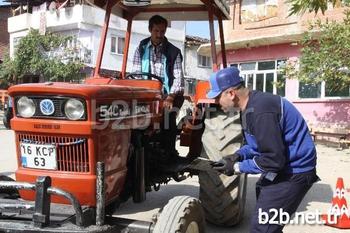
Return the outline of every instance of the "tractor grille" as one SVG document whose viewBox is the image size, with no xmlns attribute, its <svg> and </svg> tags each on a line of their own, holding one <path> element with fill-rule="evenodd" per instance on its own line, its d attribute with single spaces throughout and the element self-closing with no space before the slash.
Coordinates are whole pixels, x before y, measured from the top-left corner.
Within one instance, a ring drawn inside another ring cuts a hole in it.
<svg viewBox="0 0 350 233">
<path fill-rule="evenodd" d="M 66 118 L 64 113 L 63 111 L 64 105 L 67 100 L 66 99 L 58 98 L 49 98 L 53 101 L 55 109 L 54 113 L 50 118 L 53 118 L 65 119 Z M 45 98 L 36 97 L 32 97 L 33 100 L 36 106 L 36 111 L 34 115 L 34 117 L 43 118 L 48 118 L 49 117 L 40 112 L 40 101 L 44 99 Z"/>
<path fill-rule="evenodd" d="M 40 135 L 24 134 L 18 134 L 16 139 L 20 142 L 23 142 L 39 144 L 57 144 L 57 171 L 80 172 L 90 172 L 89 165 L 88 146 L 86 138 L 63 137 L 51 136 Z"/>
</svg>

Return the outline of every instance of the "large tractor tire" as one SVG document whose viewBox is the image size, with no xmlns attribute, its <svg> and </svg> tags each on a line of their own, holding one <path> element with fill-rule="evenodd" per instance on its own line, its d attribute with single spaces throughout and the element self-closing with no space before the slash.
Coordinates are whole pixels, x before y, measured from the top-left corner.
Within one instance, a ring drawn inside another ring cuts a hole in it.
<svg viewBox="0 0 350 233">
<path fill-rule="evenodd" d="M 153 233 L 205 233 L 205 219 L 204 215 L 203 210 L 198 199 L 192 197 L 186 196 L 176 196 L 169 201 L 163 208 L 157 218 L 157 221 L 154 228 Z"/>
<path fill-rule="evenodd" d="M 199 198 L 202 204 L 207 221 L 219 226 L 230 226 L 238 224 L 243 217 L 246 195 L 246 174 L 227 176 L 219 173 L 214 170 L 199 173 L 200 191 Z M 223 157 L 234 153 L 241 146 L 242 138 L 241 127 L 239 123 L 239 114 L 233 116 L 229 116 L 220 110 L 210 114 L 212 116 L 205 118 L 205 129 L 202 138 L 203 147 L 201 156 L 217 162 Z"/>
</svg>

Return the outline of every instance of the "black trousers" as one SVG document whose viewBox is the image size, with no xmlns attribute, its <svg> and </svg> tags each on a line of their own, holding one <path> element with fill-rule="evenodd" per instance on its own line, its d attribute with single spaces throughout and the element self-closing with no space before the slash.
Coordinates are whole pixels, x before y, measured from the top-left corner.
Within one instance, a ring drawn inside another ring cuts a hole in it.
<svg viewBox="0 0 350 233">
<path fill-rule="evenodd" d="M 162 136 L 161 141 L 164 148 L 167 152 L 171 153 L 175 151 L 176 138 L 178 129 L 177 130 L 176 118 L 184 101 L 184 96 L 181 94 L 179 94 L 175 96 L 173 103 L 173 109 L 170 110 L 166 109 L 164 111 L 164 117 L 162 127 Z"/>
<path fill-rule="evenodd" d="M 257 201 L 255 211 L 251 220 L 250 233 L 281 233 L 284 226 L 283 221 L 279 220 L 283 217 L 280 215 L 281 211 L 288 214 L 291 219 L 305 195 L 314 183 L 319 180 L 315 170 L 299 174 L 279 175 L 271 182 L 262 176 L 256 184 L 256 189 Z"/>
</svg>

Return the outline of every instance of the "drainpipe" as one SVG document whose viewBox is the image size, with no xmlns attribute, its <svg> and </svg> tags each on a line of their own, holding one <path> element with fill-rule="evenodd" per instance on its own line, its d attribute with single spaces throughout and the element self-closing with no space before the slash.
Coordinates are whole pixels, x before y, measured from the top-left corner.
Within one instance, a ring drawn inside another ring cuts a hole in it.
<svg viewBox="0 0 350 233">
<path fill-rule="evenodd" d="M 187 59 L 186 58 L 187 53 L 186 52 L 186 39 L 187 29 L 186 27 L 187 21 L 185 21 L 185 27 L 184 25 L 185 29 L 184 31 L 185 33 L 185 37 L 183 47 L 184 54 L 183 59 L 183 64 L 184 76 L 186 76 L 187 75 L 186 62 Z"/>
</svg>

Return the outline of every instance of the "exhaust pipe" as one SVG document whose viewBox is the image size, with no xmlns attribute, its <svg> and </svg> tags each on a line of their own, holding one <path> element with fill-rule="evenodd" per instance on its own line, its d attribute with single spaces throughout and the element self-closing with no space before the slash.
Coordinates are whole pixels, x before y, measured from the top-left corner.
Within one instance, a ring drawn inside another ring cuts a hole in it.
<svg viewBox="0 0 350 233">
<path fill-rule="evenodd" d="M 105 192 L 104 179 L 105 167 L 104 162 L 97 162 L 96 169 L 96 226 L 100 226 L 104 225 L 105 219 Z"/>
<path fill-rule="evenodd" d="M 145 183 L 145 159 L 144 148 L 142 144 L 142 133 L 137 131 L 136 131 L 133 139 L 135 149 L 134 150 L 134 182 L 135 186 L 134 187 L 133 200 L 135 203 L 139 203 L 144 201 L 146 200 Z"/>
</svg>

